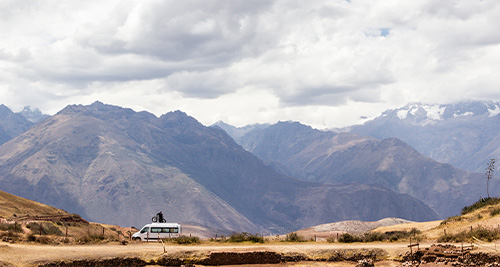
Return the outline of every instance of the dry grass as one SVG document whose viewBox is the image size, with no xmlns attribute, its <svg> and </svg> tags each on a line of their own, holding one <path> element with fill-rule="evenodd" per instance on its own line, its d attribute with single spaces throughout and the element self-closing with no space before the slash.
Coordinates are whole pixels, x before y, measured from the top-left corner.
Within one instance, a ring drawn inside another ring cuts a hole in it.
<svg viewBox="0 0 500 267">
<path fill-rule="evenodd" d="M 478 227 L 489 229 L 500 229 L 500 214 L 496 213 L 496 210 L 500 209 L 500 204 L 493 205 L 480 208 L 472 212 L 463 215 L 451 217 L 443 221 L 422 222 L 403 224 L 378 228 L 372 231 L 380 232 L 384 232 L 402 230 L 409 230 L 413 228 L 419 229 L 428 241 L 435 241 L 446 233 L 448 235 L 454 235 L 466 231 L 470 231 L 471 227 L 474 229 Z"/>
<path fill-rule="evenodd" d="M 11 218 L 12 219 L 29 215 L 30 216 L 62 215 L 69 214 L 63 210 L 59 209 L 43 204 L 30 200 L 13 195 L 2 191 L 0 191 L 0 216 L 8 219 Z"/>
</svg>

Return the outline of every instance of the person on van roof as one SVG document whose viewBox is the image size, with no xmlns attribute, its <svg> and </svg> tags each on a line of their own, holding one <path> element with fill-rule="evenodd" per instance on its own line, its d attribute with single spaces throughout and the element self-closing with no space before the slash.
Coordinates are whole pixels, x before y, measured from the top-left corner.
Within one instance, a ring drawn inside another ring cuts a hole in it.
<svg viewBox="0 0 500 267">
<path fill-rule="evenodd" d="M 161 223 L 165 222 L 162 211 L 161 211 L 157 214 L 158 218 L 158 222 Z"/>
</svg>

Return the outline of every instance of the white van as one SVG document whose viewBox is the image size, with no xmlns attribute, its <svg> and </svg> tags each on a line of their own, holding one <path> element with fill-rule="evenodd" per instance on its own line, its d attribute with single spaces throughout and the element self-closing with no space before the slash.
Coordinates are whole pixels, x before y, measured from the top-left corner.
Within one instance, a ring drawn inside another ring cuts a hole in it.
<svg viewBox="0 0 500 267">
<path fill-rule="evenodd" d="M 151 241 L 158 241 L 159 237 L 161 239 L 179 237 L 181 234 L 181 225 L 177 223 L 151 223 L 153 224 L 148 224 L 144 226 L 140 231 L 133 234 L 132 236 L 132 240 Z"/>
</svg>

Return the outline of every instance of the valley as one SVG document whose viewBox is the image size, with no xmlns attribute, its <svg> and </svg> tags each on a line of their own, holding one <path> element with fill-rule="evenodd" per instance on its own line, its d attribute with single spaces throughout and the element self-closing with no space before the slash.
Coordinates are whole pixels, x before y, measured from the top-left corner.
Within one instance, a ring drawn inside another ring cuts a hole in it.
<svg viewBox="0 0 500 267">
<path fill-rule="evenodd" d="M 477 235 L 482 243 L 476 243 L 474 253 L 491 252 L 500 236 L 495 230 L 500 224 L 498 203 L 458 216 L 462 208 L 475 202 L 485 195 L 484 175 L 459 169 L 426 156 L 395 136 L 383 139 L 351 132 L 320 131 L 296 122 L 283 122 L 238 128 L 222 123 L 207 127 L 181 111 L 170 112 L 159 117 L 149 113 L 96 102 L 90 105 L 71 105 L 52 116 L 42 116 L 39 121 L 23 119 L 22 115 L 12 113 L 4 106 L 0 107 L 1 132 L 5 133 L 0 150 L 0 249 L 0 266 L 44 266 L 61 260 L 67 262 L 88 261 L 100 264 L 104 261 L 136 260 L 161 265 L 167 261 L 192 258 L 200 265 L 216 262 L 215 258 L 248 257 L 281 258 L 284 266 L 311 266 L 302 263 L 338 259 L 330 266 L 355 266 L 357 261 L 350 254 L 365 258 L 370 256 L 358 253 L 380 253 L 376 266 L 401 266 L 402 254 L 407 253 L 410 239 L 416 240 L 425 248 L 437 243 L 473 242 Z M 130 241 L 130 235 L 149 222 L 158 211 L 163 211 L 167 221 L 182 223 L 184 235 L 191 244 L 179 245 L 174 238 L 165 244 Z M 239 235 L 262 239 L 263 244 L 246 241 L 235 243 L 228 241 Z M 496 196 L 500 185 L 494 178 L 489 185 L 489 192 Z M 492 236 L 479 236 L 485 232 Z M 344 251 L 333 256 L 334 251 Z"/>
</svg>

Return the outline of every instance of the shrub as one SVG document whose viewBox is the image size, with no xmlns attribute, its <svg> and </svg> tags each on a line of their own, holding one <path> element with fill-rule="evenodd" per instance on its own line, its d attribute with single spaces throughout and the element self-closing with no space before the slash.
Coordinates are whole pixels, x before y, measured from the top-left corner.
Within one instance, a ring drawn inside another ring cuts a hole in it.
<svg viewBox="0 0 500 267">
<path fill-rule="evenodd" d="M 3 231 L 11 231 L 19 233 L 23 232 L 22 231 L 21 225 L 17 224 L 17 225 L 9 223 L 0 223 L 0 230 Z"/>
<path fill-rule="evenodd" d="M 494 198 L 489 197 L 485 198 L 480 198 L 480 200 L 469 206 L 464 207 L 461 212 L 461 215 L 464 215 L 474 211 L 478 209 L 486 206 L 493 205 L 500 203 L 500 199 L 498 198 Z"/>
<path fill-rule="evenodd" d="M 36 238 L 36 242 L 42 244 L 50 244 L 55 242 L 50 238 L 46 236 L 39 236 L 37 237 Z"/>
<path fill-rule="evenodd" d="M 93 234 L 88 234 L 76 239 L 77 244 L 78 243 L 82 243 L 84 244 L 91 243 L 97 243 L 101 242 L 105 240 L 105 237 L 101 235 Z"/>
<path fill-rule="evenodd" d="M 451 234 L 443 235 L 438 238 L 438 242 L 460 242 L 470 240 L 474 237 L 484 241 L 490 242 L 494 240 L 500 239 L 500 232 L 497 228 L 491 229 L 480 226 L 472 229 L 472 231 L 468 230 L 460 232 L 456 234 Z"/>
<path fill-rule="evenodd" d="M 418 240 L 422 238 L 421 231 L 413 227 L 409 232 L 407 231 L 391 231 L 383 233 L 373 232 L 368 232 L 361 235 L 355 235 L 347 233 L 342 234 L 339 238 L 339 242 L 347 243 L 358 242 L 364 242 L 387 241 L 392 241 L 390 242 L 396 241 L 400 239 L 406 239 L 411 237 L 415 237 Z M 335 238 L 331 237 L 326 240 L 329 242 L 335 242 Z"/>
<path fill-rule="evenodd" d="M 260 243 L 264 243 L 264 239 L 262 236 L 254 235 L 244 232 L 240 233 L 236 233 L 231 235 L 226 241 L 229 242 L 247 242 Z"/>
<path fill-rule="evenodd" d="M 15 241 L 19 240 L 19 234 L 11 230 L 9 230 L 9 231 L 1 233 L 0 234 L 0 240 L 7 242 L 8 241 Z"/>
<path fill-rule="evenodd" d="M 28 234 L 27 238 L 26 236 L 27 241 L 31 242 L 35 242 L 36 241 L 36 237 L 33 233 L 29 233 L 31 234 Z"/>
<path fill-rule="evenodd" d="M 288 242 L 304 242 L 306 241 L 304 237 L 299 235 L 295 232 L 293 232 L 291 233 L 286 235 L 285 240 L 283 241 Z"/>
<path fill-rule="evenodd" d="M 369 242 L 382 241 L 387 238 L 387 235 L 381 233 L 373 232 L 368 232 L 363 235 L 363 242 Z"/>
<path fill-rule="evenodd" d="M 347 233 L 342 233 L 344 234 L 340 235 L 338 241 L 344 243 L 362 242 L 363 242 L 363 239 L 361 237 Z"/>
<path fill-rule="evenodd" d="M 180 237 L 166 239 L 166 241 L 178 244 L 197 244 L 201 243 L 200 238 L 196 236 L 178 236 Z"/>
<path fill-rule="evenodd" d="M 332 236 L 330 236 L 326 239 L 328 243 L 332 243 L 336 242 L 336 238 Z"/>
<path fill-rule="evenodd" d="M 500 214 L 500 208 L 495 208 L 491 210 L 490 213 L 491 216 L 495 216 L 499 214 Z"/>
<path fill-rule="evenodd" d="M 460 216 L 454 216 L 447 218 L 448 219 L 442 221 L 440 224 L 441 225 L 447 225 L 445 224 L 453 222 L 457 221 L 461 221 L 464 219 Z"/>
<path fill-rule="evenodd" d="M 27 228 L 31 230 L 34 234 L 39 234 L 40 232 L 40 224 L 42 228 L 42 235 L 55 235 L 60 236 L 64 235 L 62 231 L 53 223 L 45 222 L 47 223 L 34 223 L 34 222 L 26 225 Z"/>
</svg>

